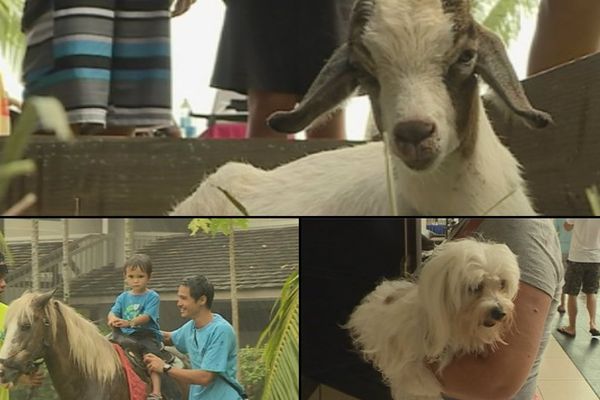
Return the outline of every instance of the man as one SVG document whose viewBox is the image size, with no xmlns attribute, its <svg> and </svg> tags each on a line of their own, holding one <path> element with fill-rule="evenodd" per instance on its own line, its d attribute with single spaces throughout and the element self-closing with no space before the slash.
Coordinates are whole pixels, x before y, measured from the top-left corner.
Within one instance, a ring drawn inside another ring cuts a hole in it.
<svg viewBox="0 0 600 400">
<path fill-rule="evenodd" d="M 238 400 L 242 398 L 243 389 L 236 379 L 237 357 L 236 339 L 232 326 L 222 317 L 218 314 L 210 312 L 214 296 L 214 287 L 204 276 L 193 276 L 183 280 L 178 289 L 178 299 L 177 304 L 182 317 L 191 318 L 188 322 L 178 329 L 172 332 L 162 332 L 166 344 L 173 344 L 180 351 L 188 355 L 192 365 L 192 369 L 183 369 L 172 366 L 153 354 L 148 354 L 143 358 L 151 372 L 165 373 L 185 386 L 190 385 L 188 400 Z"/>
<path fill-rule="evenodd" d="M 592 337 L 600 337 L 600 332 L 597 328 L 595 317 L 596 313 L 596 294 L 599 288 L 600 268 L 600 219 L 566 219 L 564 226 L 565 230 L 573 232 L 567 263 L 563 292 L 568 295 L 567 310 L 570 325 L 557 328 L 561 334 L 570 337 L 575 337 L 576 333 L 577 299 L 580 290 L 586 294 L 586 304 L 589 316 L 589 331 Z"/>
<path fill-rule="evenodd" d="M 19 379 L 18 383 L 19 383 L 36 387 L 41 385 L 43 380 L 43 373 L 38 371 L 30 375 L 22 375 Z M 8 269 L 4 259 L 4 255 L 0 252 L 0 295 L 3 293 L 7 285 L 6 282 L 6 277 L 8 274 Z M 4 320 L 8 306 L 0 301 L 0 348 L 2 345 L 5 337 L 4 326 Z M 5 386 L 0 386 L 0 400 L 9 400 L 9 389 Z"/>
</svg>

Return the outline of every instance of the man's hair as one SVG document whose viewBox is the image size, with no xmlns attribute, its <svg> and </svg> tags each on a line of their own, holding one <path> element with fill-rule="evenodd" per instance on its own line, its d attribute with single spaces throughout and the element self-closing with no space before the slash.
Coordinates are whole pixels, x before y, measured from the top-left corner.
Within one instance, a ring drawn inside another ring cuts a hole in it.
<svg viewBox="0 0 600 400">
<path fill-rule="evenodd" d="M 133 269 L 139 269 L 144 272 L 150 277 L 152 274 L 152 263 L 149 256 L 144 254 L 135 254 L 126 260 L 123 269 L 123 274 L 126 274 L 128 268 Z"/>
<path fill-rule="evenodd" d="M 201 275 L 197 275 L 184 278 L 181 283 L 181 286 L 185 286 L 189 287 L 191 296 L 195 301 L 199 300 L 202 295 L 206 296 L 206 304 L 209 309 L 211 308 L 214 296 L 214 289 L 213 285 L 209 282 L 205 276 Z"/>
</svg>

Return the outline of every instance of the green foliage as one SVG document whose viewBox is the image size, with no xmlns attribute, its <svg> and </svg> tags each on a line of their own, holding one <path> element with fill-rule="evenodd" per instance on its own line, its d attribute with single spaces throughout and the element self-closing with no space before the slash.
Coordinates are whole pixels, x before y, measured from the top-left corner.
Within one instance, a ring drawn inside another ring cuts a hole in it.
<svg viewBox="0 0 600 400">
<path fill-rule="evenodd" d="M 188 224 L 188 228 L 191 232 L 191 235 L 195 235 L 200 230 L 207 234 L 211 234 L 214 238 L 215 234 L 221 233 L 228 237 L 236 228 L 244 229 L 248 228 L 248 219 L 224 218 L 195 218 Z"/>
<path fill-rule="evenodd" d="M 593 215 L 598 216 L 600 216 L 600 191 L 597 186 L 594 186 L 587 189 L 586 190 L 586 194 L 591 207 Z"/>
<path fill-rule="evenodd" d="M 6 63 L 11 73 L 16 76 L 20 76 L 21 64 L 25 49 L 25 38 L 21 31 L 21 18 L 24 0 L 2 0 L 0 3 L 0 56 Z"/>
<path fill-rule="evenodd" d="M 299 390 L 299 274 L 296 270 L 288 278 L 282 289 L 281 297 L 274 307 L 270 323 L 260 336 L 257 346 L 260 347 L 264 346 L 264 360 L 266 367 L 265 385 L 262 400 L 298 399 Z"/>
<path fill-rule="evenodd" d="M 63 107 L 59 101 L 53 98 L 45 97 L 32 97 L 26 102 L 21 116 L 16 126 L 6 140 L 0 156 L 0 200 L 4 197 L 11 179 L 20 175 L 33 173 L 36 169 L 35 163 L 29 159 L 21 160 L 33 133 L 40 127 L 54 131 L 59 139 L 69 141 L 73 139 L 73 135 L 70 129 L 65 111 Z"/>
<path fill-rule="evenodd" d="M 474 0 L 472 3 L 473 14 L 476 20 L 502 37 L 505 42 L 509 43 L 516 38 L 521 28 L 521 16 L 530 15 L 538 8 L 539 0 Z"/>
<path fill-rule="evenodd" d="M 0 232 L 0 253 L 4 256 L 5 262 L 9 267 L 13 265 L 14 260 L 12 254 L 4 236 L 3 232 Z"/>
<path fill-rule="evenodd" d="M 238 354 L 241 376 L 241 384 L 243 385 L 250 400 L 258 400 L 262 394 L 264 386 L 265 366 L 262 358 L 264 352 L 264 348 L 247 346 L 239 350 Z"/>
</svg>

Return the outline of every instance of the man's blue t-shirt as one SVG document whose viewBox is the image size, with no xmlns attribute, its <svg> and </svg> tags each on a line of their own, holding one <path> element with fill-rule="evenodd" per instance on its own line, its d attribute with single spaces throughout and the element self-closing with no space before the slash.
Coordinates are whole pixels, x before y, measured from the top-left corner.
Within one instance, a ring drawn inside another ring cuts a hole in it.
<svg viewBox="0 0 600 400">
<path fill-rule="evenodd" d="M 121 293 L 116 300 L 110 311 L 116 316 L 122 319 L 131 320 L 141 315 L 147 315 L 151 318 L 148 323 L 135 328 L 129 328 L 125 327 L 119 329 L 128 336 L 137 331 L 144 330 L 149 330 L 154 334 L 159 342 L 163 339 L 158 325 L 159 317 L 159 310 L 160 298 L 157 292 L 153 290 L 147 290 L 145 293 L 138 295 L 128 291 Z"/>
<path fill-rule="evenodd" d="M 172 332 L 171 338 L 173 343 L 178 350 L 188 355 L 191 361 L 192 369 L 210 371 L 216 374 L 215 378 L 208 386 L 190 385 L 189 400 L 238 400 L 242 397 L 226 382 L 225 378 L 241 390 L 241 386 L 236 380 L 237 357 L 236 340 L 232 326 L 222 317 L 218 314 L 213 313 L 213 321 L 196 330 L 194 320 L 189 321 L 178 329 Z"/>
</svg>

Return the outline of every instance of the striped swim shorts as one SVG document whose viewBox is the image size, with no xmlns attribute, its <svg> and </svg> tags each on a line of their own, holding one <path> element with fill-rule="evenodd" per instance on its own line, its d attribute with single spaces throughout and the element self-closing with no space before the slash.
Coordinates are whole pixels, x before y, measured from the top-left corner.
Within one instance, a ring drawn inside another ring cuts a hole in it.
<svg viewBox="0 0 600 400">
<path fill-rule="evenodd" d="M 152 127 L 171 124 L 170 17 L 170 0 L 55 0 L 51 1 L 27 0 L 23 20 L 23 30 L 27 37 L 27 50 L 23 67 L 25 90 L 24 97 L 37 96 L 54 96 L 64 104 L 71 124 L 85 123 L 106 126 Z"/>
</svg>

